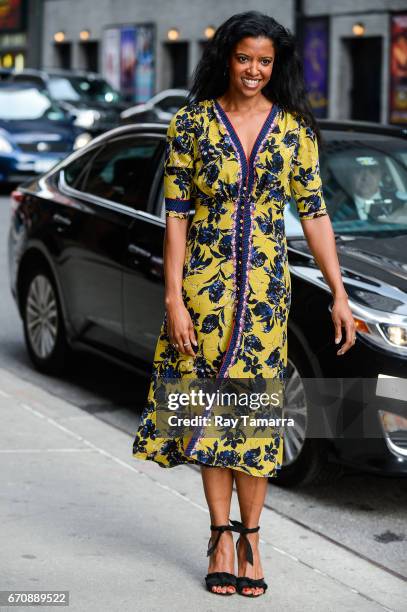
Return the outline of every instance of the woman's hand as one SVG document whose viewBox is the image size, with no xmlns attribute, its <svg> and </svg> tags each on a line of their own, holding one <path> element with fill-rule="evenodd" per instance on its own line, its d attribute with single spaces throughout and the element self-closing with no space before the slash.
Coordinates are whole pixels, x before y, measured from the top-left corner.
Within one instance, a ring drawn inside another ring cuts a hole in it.
<svg viewBox="0 0 407 612">
<path fill-rule="evenodd" d="M 337 352 L 337 355 L 342 355 L 348 351 L 355 343 L 356 339 L 356 329 L 355 324 L 351 310 L 349 306 L 347 296 L 341 296 L 335 297 L 331 315 L 335 329 L 335 344 L 339 344 L 342 339 L 342 327 L 344 327 L 346 336 L 345 342 Z"/>
<path fill-rule="evenodd" d="M 192 320 L 190 315 L 181 297 L 175 301 L 171 301 L 171 303 L 167 303 L 167 329 L 170 341 L 175 347 L 178 351 L 191 356 L 195 356 L 195 353 L 191 345 L 197 346 Z"/>
</svg>

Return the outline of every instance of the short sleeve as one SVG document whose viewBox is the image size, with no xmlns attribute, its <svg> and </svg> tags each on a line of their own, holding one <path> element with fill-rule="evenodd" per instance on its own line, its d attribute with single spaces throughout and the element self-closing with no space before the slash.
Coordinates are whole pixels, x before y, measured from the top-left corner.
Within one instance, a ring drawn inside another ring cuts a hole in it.
<svg viewBox="0 0 407 612">
<path fill-rule="evenodd" d="M 193 122 L 185 107 L 181 107 L 172 118 L 167 131 L 164 170 L 164 192 L 166 216 L 184 218 L 188 218 L 191 205 L 191 197 L 194 168 L 194 141 Z"/>
<path fill-rule="evenodd" d="M 301 121 L 298 134 L 298 142 L 295 150 L 290 181 L 290 186 L 292 195 L 296 203 L 298 213 L 300 220 L 305 219 L 311 219 L 328 214 L 322 190 L 322 184 L 320 175 L 318 145 L 316 135 L 313 129 L 305 124 Z"/>
</svg>

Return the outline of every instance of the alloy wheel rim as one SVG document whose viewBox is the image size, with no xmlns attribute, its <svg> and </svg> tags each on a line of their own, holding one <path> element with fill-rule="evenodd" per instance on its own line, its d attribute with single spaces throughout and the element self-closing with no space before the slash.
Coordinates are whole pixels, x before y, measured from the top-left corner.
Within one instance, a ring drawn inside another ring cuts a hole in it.
<svg viewBox="0 0 407 612">
<path fill-rule="evenodd" d="M 55 292 L 49 280 L 46 276 L 40 274 L 34 277 L 29 287 L 27 296 L 26 307 L 26 321 L 28 334 L 31 346 L 37 356 L 42 359 L 46 359 L 51 354 L 55 347 L 58 330 L 58 313 Z"/>
<path fill-rule="evenodd" d="M 288 358 L 287 365 L 287 382 L 285 388 L 285 393 L 284 418 L 291 418 L 295 421 L 293 426 L 283 426 L 283 467 L 293 464 L 300 454 L 305 442 L 307 426 L 307 402 L 304 384 L 303 384 L 300 373 L 292 361 Z"/>
</svg>

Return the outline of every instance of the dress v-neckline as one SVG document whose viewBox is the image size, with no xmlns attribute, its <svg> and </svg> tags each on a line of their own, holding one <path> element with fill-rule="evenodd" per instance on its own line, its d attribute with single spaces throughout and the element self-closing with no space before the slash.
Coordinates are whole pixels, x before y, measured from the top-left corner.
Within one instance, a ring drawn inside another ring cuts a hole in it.
<svg viewBox="0 0 407 612">
<path fill-rule="evenodd" d="M 239 136 L 236 130 L 226 112 L 216 98 L 214 98 L 214 103 L 221 119 L 234 143 L 238 149 L 242 159 L 249 165 L 250 160 L 254 158 L 257 151 L 267 133 L 270 126 L 274 119 L 278 109 L 276 103 L 273 104 L 256 138 L 249 155 L 247 156 Z"/>
</svg>

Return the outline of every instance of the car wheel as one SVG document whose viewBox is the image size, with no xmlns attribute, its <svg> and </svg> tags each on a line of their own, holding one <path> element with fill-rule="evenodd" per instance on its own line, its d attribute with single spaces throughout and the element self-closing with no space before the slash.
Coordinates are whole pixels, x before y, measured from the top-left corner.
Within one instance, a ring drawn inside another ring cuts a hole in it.
<svg viewBox="0 0 407 612">
<path fill-rule="evenodd" d="M 23 289 L 22 311 L 25 341 L 30 358 L 38 370 L 48 374 L 56 374 L 62 372 L 68 364 L 71 351 L 66 340 L 66 334 L 57 290 L 51 274 L 44 266 L 29 271 L 26 277 Z"/>
<path fill-rule="evenodd" d="M 328 484 L 334 482 L 342 473 L 342 467 L 328 461 L 328 443 L 325 439 L 306 438 L 310 417 L 310 412 L 306 386 L 302 379 L 308 377 L 314 377 L 305 355 L 293 340 L 290 345 L 287 367 L 287 381 L 285 393 L 285 400 L 284 417 L 294 419 L 295 426 L 288 426 L 283 428 L 283 462 L 277 476 L 269 480 L 282 487 L 292 487 L 313 484 Z"/>
</svg>

